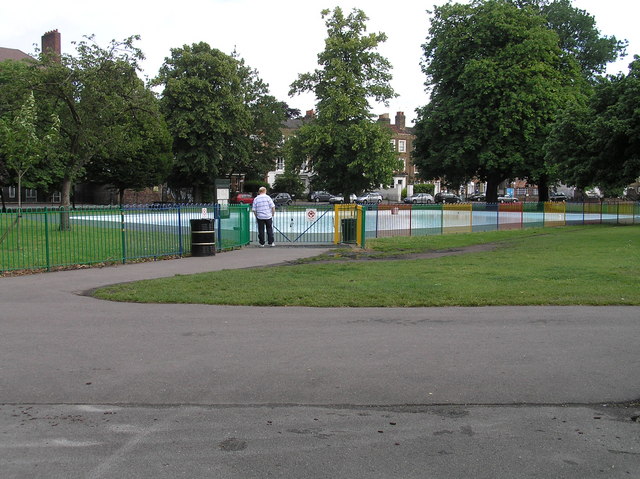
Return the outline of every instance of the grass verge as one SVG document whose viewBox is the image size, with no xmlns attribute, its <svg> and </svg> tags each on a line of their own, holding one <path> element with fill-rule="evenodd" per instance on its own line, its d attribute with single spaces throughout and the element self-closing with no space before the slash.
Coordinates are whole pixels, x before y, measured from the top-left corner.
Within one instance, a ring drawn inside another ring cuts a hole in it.
<svg viewBox="0 0 640 479">
<path fill-rule="evenodd" d="M 96 290 L 95 296 L 104 299 L 135 302 L 219 304 L 267 306 L 364 307 L 480 306 L 499 305 L 640 305 L 640 280 L 637 272 L 640 261 L 640 226 L 579 226 L 409 238 L 389 238 L 371 241 L 371 251 L 348 255 L 337 252 L 318 261 L 300 264 L 240 270 L 231 270 L 122 284 Z M 493 250 L 432 258 L 419 256 L 435 250 L 457 249 L 484 243 L 498 244 Z M 373 255 L 379 260 L 359 261 Z M 414 255 L 406 260 L 405 254 Z"/>
</svg>

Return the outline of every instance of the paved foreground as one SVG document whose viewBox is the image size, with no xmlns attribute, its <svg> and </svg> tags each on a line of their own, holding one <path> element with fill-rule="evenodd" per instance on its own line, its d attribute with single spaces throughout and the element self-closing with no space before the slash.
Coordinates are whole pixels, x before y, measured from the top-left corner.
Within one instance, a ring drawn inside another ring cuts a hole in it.
<svg viewBox="0 0 640 479">
<path fill-rule="evenodd" d="M 363 309 L 263 308 L 192 305 L 152 305 L 111 303 L 94 299 L 82 293 L 100 285 L 146 278 L 284 262 L 322 252 L 316 248 L 247 248 L 215 256 L 0 279 L 0 476 L 4 478 L 110 478 L 114 477 L 309 478 L 640 478 L 640 407 L 623 405 L 640 397 L 640 307 L 414 308 Z"/>
</svg>

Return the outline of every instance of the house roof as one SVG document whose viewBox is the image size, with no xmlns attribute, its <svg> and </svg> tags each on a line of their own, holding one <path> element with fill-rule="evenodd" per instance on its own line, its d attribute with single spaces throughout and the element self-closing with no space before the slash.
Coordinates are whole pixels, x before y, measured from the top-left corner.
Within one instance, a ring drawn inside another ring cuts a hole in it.
<svg viewBox="0 0 640 479">
<path fill-rule="evenodd" d="M 20 50 L 10 48 L 0 47 L 0 61 L 9 60 L 24 60 L 26 59 L 31 60 L 32 58 L 31 56 L 25 53 Z"/>
</svg>

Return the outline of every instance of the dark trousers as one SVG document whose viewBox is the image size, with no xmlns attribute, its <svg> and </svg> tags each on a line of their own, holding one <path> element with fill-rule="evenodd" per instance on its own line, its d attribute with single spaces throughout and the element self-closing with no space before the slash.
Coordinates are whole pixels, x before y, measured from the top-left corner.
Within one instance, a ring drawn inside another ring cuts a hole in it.
<svg viewBox="0 0 640 479">
<path fill-rule="evenodd" d="M 274 244 L 273 222 L 273 218 L 268 219 L 257 219 L 258 229 L 258 239 L 260 244 L 263 245 L 265 244 L 265 227 L 267 234 L 267 239 L 269 244 Z"/>
</svg>

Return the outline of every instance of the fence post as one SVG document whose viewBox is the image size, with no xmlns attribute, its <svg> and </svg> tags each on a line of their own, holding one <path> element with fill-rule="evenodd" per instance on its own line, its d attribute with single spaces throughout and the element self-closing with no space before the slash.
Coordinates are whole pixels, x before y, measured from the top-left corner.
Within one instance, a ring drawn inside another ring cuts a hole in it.
<svg viewBox="0 0 640 479">
<path fill-rule="evenodd" d="M 177 205 L 178 227 L 179 249 L 179 256 L 183 256 L 183 233 L 181 225 L 181 208 L 180 204 Z"/>
<path fill-rule="evenodd" d="M 121 218 L 121 230 L 122 252 L 122 264 L 126 263 L 126 246 L 125 223 L 125 215 L 124 206 L 120 204 Z"/>
<path fill-rule="evenodd" d="M 46 268 L 49 273 L 51 271 L 50 262 L 50 251 L 49 236 L 48 215 L 49 217 L 48 208 L 46 207 L 44 208 L 45 220 L 45 240 L 46 262 Z"/>
</svg>

